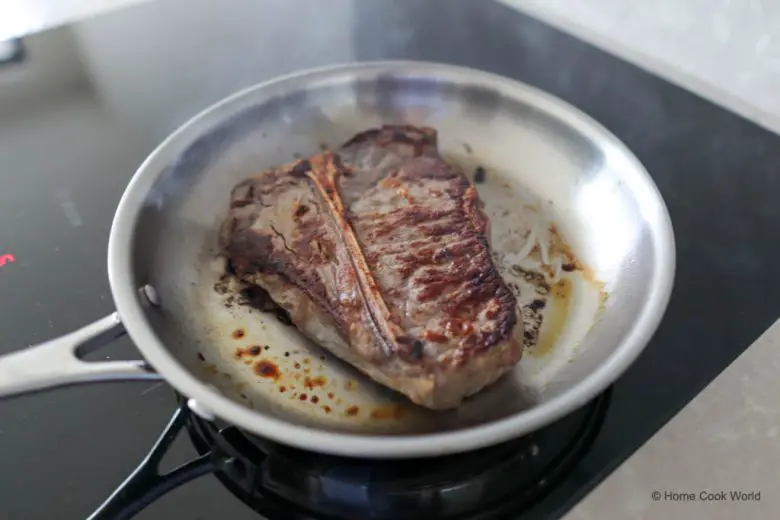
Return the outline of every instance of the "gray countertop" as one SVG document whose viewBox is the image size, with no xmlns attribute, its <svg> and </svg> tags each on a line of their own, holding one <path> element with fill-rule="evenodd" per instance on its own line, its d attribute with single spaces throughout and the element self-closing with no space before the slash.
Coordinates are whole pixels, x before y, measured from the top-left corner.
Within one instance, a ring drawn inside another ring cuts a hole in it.
<svg viewBox="0 0 780 520">
<path fill-rule="evenodd" d="M 566 516 L 566 520 L 623 520 L 627 519 L 710 520 L 766 520 L 780 516 L 780 450 L 778 444 L 780 438 L 780 322 L 777 322 L 740 357 L 639 450 L 581 502 Z"/>
</svg>

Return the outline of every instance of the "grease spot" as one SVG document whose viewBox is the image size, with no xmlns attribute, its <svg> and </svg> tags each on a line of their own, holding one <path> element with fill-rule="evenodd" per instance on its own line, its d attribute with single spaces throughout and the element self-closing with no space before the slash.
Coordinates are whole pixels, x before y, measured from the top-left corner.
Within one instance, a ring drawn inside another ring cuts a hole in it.
<svg viewBox="0 0 780 520">
<path fill-rule="evenodd" d="M 548 303 L 543 300 L 534 300 L 529 307 L 542 308 L 547 307 L 547 313 L 545 317 L 543 326 L 539 329 L 538 342 L 529 349 L 529 353 L 534 357 L 542 357 L 552 352 L 567 324 L 570 310 L 573 288 L 571 280 L 562 277 L 552 288 L 551 293 L 552 297 Z"/>
<path fill-rule="evenodd" d="M 317 376 L 313 378 L 306 377 L 304 380 L 304 387 L 310 390 L 314 389 L 316 387 L 324 387 L 327 383 L 327 379 L 323 376 Z"/>
<path fill-rule="evenodd" d="M 402 417 L 404 413 L 404 407 L 400 405 L 396 404 L 386 405 L 377 407 L 371 411 L 370 417 L 374 419 L 384 420 L 391 419 L 398 419 Z"/>
<path fill-rule="evenodd" d="M 82 227 L 83 221 L 75 204 L 68 193 L 64 191 L 57 193 L 57 198 L 59 201 L 64 214 L 72 227 Z"/>
<path fill-rule="evenodd" d="M 254 369 L 255 373 L 260 376 L 266 378 L 277 380 L 281 375 L 280 371 L 277 366 L 273 363 L 267 360 L 260 360 L 255 364 Z"/>
<path fill-rule="evenodd" d="M 252 345 L 247 347 L 240 347 L 236 348 L 234 355 L 235 359 L 240 359 L 248 357 L 254 357 L 260 355 L 262 348 L 258 345 Z"/>
<path fill-rule="evenodd" d="M 480 166 L 479 166 L 475 169 L 474 176 L 474 182 L 478 184 L 481 183 L 485 182 L 486 176 L 486 171 L 484 167 Z"/>
</svg>

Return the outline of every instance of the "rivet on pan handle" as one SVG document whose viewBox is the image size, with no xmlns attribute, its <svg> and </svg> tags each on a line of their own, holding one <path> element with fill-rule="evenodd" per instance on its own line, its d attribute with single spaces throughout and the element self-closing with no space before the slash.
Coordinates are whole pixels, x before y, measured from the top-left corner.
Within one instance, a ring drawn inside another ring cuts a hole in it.
<svg viewBox="0 0 780 520">
<path fill-rule="evenodd" d="M 191 412 L 205 420 L 210 421 L 214 421 L 216 417 L 215 414 L 208 409 L 203 406 L 200 402 L 190 397 L 187 402 L 187 406 Z"/>
<path fill-rule="evenodd" d="M 0 357 L 0 398 L 24 394 L 74 384 L 104 381 L 162 379 L 145 361 L 85 361 L 84 357 L 125 334 L 125 330 L 117 313 L 113 313 L 71 333 L 24 350 L 11 353 Z"/>
</svg>

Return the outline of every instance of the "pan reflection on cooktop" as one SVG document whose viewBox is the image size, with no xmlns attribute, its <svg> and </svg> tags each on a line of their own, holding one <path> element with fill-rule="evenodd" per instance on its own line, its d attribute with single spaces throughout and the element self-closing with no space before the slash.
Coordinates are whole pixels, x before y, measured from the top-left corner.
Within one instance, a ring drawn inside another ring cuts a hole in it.
<svg viewBox="0 0 780 520">
<path fill-rule="evenodd" d="M 347 520 L 368 518 L 383 519 L 400 518 L 489 519 L 520 515 L 540 500 L 574 469 L 597 437 L 609 406 L 611 393 L 611 388 L 586 406 L 548 427 L 522 438 L 473 452 L 422 460 L 376 460 L 350 459 L 304 451 L 284 446 L 244 433 L 232 426 L 203 420 L 191 414 L 186 427 L 199 454 L 228 453 L 232 461 L 215 475 L 230 491 L 251 508 L 270 520 L 281 518 L 305 519 L 336 518 Z"/>
</svg>

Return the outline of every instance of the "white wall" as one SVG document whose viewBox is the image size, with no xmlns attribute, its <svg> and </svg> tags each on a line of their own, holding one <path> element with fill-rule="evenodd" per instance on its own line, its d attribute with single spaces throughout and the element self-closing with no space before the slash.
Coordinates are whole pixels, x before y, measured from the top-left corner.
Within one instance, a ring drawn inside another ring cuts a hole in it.
<svg viewBox="0 0 780 520">
<path fill-rule="evenodd" d="M 38 32 L 104 12 L 148 0 L 0 0 L 0 41 Z"/>
<path fill-rule="evenodd" d="M 772 0 L 498 0 L 550 23 L 614 54 L 638 65 L 766 127 L 780 134 L 780 8 L 780 2 Z"/>
</svg>

